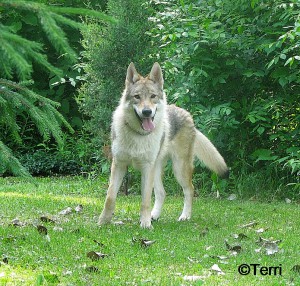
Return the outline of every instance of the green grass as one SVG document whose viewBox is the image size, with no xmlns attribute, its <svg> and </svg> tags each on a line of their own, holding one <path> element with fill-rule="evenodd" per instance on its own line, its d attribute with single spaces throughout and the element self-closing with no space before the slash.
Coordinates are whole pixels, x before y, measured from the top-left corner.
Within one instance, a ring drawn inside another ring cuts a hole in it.
<svg viewBox="0 0 300 286">
<path fill-rule="evenodd" d="M 105 196 L 106 180 L 93 181 L 80 178 L 56 178 L 38 179 L 38 186 L 18 179 L 0 179 L 0 285 L 221 285 L 300 285 L 300 272 L 290 270 L 296 265 L 300 264 L 300 245 L 299 241 L 300 217 L 299 205 L 282 202 L 261 203 L 261 202 L 219 199 L 198 197 L 194 199 L 193 218 L 187 222 L 177 222 L 182 206 L 182 195 L 168 196 L 161 219 L 153 224 L 154 230 L 143 230 L 138 226 L 139 215 L 140 195 L 118 196 L 115 222 L 122 220 L 123 224 L 112 224 L 99 228 L 96 223 L 102 208 Z M 282 276 L 254 274 L 243 276 L 238 273 L 238 266 L 244 263 L 249 264 L 257 263 L 269 267 L 282 265 Z M 278 253 L 268 256 L 264 250 L 254 251 L 260 247 L 256 242 L 260 236 L 272 240 L 281 240 Z M 68 215 L 58 215 L 60 211 L 69 207 L 75 208 L 79 204 L 83 204 L 83 211 L 78 213 L 74 212 Z M 91 251 L 96 251 L 109 255 L 97 261 L 92 261 L 86 254 Z M 242 251 L 235 256 L 225 247 L 225 238 L 231 246 L 241 245 Z M 37 231 L 36 225 L 44 225 L 48 231 L 48 238 Z M 225 274 L 217 275 L 210 270 L 214 263 L 218 265 Z M 203 276 L 200 280 L 194 282 L 184 281 L 183 276 Z M 155 240 L 155 243 L 146 248 L 142 246 L 139 239 Z M 56 223 L 44 223 L 39 220 L 43 214 L 53 219 Z M 258 224 L 254 228 L 241 228 L 240 226 L 255 220 Z M 16 218 L 26 225 L 14 227 L 10 223 Z M 233 234 L 244 233 L 248 238 L 241 240 L 235 239 Z M 268 228 L 265 232 L 258 234 L 254 231 L 260 228 Z M 91 266 L 97 267 L 98 272 L 88 272 Z M 227 259 L 221 260 L 215 256 L 227 256 Z M 1 262 L 6 256 L 8 263 Z M 103 243 L 103 246 L 98 245 L 95 241 Z"/>
</svg>

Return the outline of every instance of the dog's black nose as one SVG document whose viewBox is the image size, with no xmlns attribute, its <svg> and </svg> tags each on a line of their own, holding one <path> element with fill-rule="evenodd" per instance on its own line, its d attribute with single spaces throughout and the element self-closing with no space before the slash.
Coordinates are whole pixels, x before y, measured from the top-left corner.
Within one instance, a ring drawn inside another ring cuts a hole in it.
<svg viewBox="0 0 300 286">
<path fill-rule="evenodd" d="M 142 111 L 142 114 L 146 117 L 150 117 L 152 113 L 152 110 L 148 108 L 144 108 Z"/>
</svg>

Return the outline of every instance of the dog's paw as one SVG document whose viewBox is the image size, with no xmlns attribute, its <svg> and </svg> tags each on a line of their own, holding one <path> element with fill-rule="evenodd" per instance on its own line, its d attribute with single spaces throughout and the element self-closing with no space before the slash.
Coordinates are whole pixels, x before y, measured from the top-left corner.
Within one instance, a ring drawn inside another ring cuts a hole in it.
<svg viewBox="0 0 300 286">
<path fill-rule="evenodd" d="M 101 215 L 99 218 L 98 223 L 99 226 L 106 224 L 111 222 L 112 217 L 106 216 Z"/>
<path fill-rule="evenodd" d="M 192 215 L 186 214 L 183 213 L 183 215 L 182 213 L 178 220 L 179 221 L 185 221 L 190 220 L 191 216 Z"/>
<path fill-rule="evenodd" d="M 151 213 L 151 220 L 153 221 L 157 221 L 159 219 L 160 215 L 160 213 L 155 211 L 154 209 Z"/>
<path fill-rule="evenodd" d="M 153 229 L 153 226 L 151 224 L 151 220 L 141 220 L 140 227 L 144 229 Z"/>
</svg>

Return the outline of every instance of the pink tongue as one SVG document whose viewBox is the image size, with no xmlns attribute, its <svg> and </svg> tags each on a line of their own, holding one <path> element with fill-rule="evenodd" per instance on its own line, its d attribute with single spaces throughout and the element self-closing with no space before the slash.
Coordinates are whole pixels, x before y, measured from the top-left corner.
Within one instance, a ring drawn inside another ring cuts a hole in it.
<svg viewBox="0 0 300 286">
<path fill-rule="evenodd" d="M 151 118 L 143 118 L 142 121 L 142 126 L 145 131 L 152 131 L 155 127 L 154 123 L 153 123 Z"/>
</svg>

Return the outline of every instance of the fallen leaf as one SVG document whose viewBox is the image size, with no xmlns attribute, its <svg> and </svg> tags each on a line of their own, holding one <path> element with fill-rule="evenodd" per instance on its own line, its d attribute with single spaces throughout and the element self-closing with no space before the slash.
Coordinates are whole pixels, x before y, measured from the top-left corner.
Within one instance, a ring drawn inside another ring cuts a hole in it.
<svg viewBox="0 0 300 286">
<path fill-rule="evenodd" d="M 101 253 L 99 252 L 91 251 L 87 253 L 87 257 L 91 259 L 93 261 L 94 261 L 104 258 L 108 256 L 109 255 Z"/>
<path fill-rule="evenodd" d="M 236 257 L 238 254 L 238 252 L 234 251 L 230 251 L 230 255 L 234 257 Z"/>
<path fill-rule="evenodd" d="M 213 259 L 217 259 L 222 260 L 229 259 L 227 258 L 229 257 L 225 256 L 220 255 L 222 256 L 214 255 L 210 255 L 209 257 Z"/>
<path fill-rule="evenodd" d="M 4 262 L 2 263 L 8 264 L 8 258 L 6 257 L 4 257 L 2 261 Z"/>
<path fill-rule="evenodd" d="M 97 267 L 93 266 L 88 266 L 90 267 L 86 267 L 85 269 L 87 272 L 94 273 L 99 272 L 99 269 Z"/>
<path fill-rule="evenodd" d="M 272 240 L 274 241 L 266 239 L 261 237 L 259 237 L 259 239 L 256 243 L 260 244 L 269 243 L 273 243 L 277 244 L 283 241 L 281 240 Z"/>
<path fill-rule="evenodd" d="M 62 272 L 63 276 L 66 276 L 74 274 L 73 273 L 73 272 L 69 270 L 66 270 Z"/>
<path fill-rule="evenodd" d="M 249 237 L 242 233 L 238 233 L 240 234 L 233 234 L 233 237 L 236 239 L 243 240 L 244 239 L 248 239 Z"/>
<path fill-rule="evenodd" d="M 188 281 L 192 281 L 190 282 L 197 281 L 201 280 L 205 278 L 204 276 L 190 275 L 192 276 L 187 275 L 183 277 L 183 280 Z"/>
<path fill-rule="evenodd" d="M 154 240 L 140 239 L 141 245 L 143 247 L 148 247 L 155 243 L 157 241 Z"/>
<path fill-rule="evenodd" d="M 94 239 L 93 242 L 95 242 L 98 246 L 103 247 L 105 246 L 103 243 L 98 241 Z"/>
<path fill-rule="evenodd" d="M 49 223 L 54 223 L 56 222 L 52 219 L 46 216 L 41 216 L 40 219 L 42 222 Z"/>
<path fill-rule="evenodd" d="M 112 223 L 115 225 L 122 225 L 126 224 L 122 221 L 116 221 Z"/>
<path fill-rule="evenodd" d="M 296 265 L 294 265 L 291 270 L 292 271 L 297 273 L 300 274 L 300 265 L 298 264 Z"/>
<path fill-rule="evenodd" d="M 257 233 L 261 233 L 265 232 L 268 228 L 264 229 L 265 228 L 260 228 L 254 231 Z"/>
<path fill-rule="evenodd" d="M 262 247 L 261 248 L 265 249 L 266 253 L 266 255 L 273 255 L 278 252 L 279 252 L 279 249 L 278 244 L 282 241 L 280 240 L 271 240 L 265 239 L 261 237 L 258 238 L 260 239 L 256 242 L 259 244 L 261 244 Z"/>
<path fill-rule="evenodd" d="M 285 202 L 288 204 L 289 204 L 293 201 L 291 199 L 287 198 L 285 198 Z"/>
<path fill-rule="evenodd" d="M 13 225 L 15 227 L 21 227 L 25 226 L 25 223 L 22 222 L 18 219 L 16 218 L 11 221 L 11 225 Z"/>
<path fill-rule="evenodd" d="M 74 210 L 76 211 L 74 212 L 78 212 L 76 213 L 82 212 L 83 208 L 83 205 L 79 204 L 80 205 L 76 206 Z"/>
<path fill-rule="evenodd" d="M 43 235 L 47 235 L 48 231 L 47 228 L 41 225 L 37 225 L 37 229 L 39 233 Z"/>
<path fill-rule="evenodd" d="M 237 195 L 235 194 L 230 194 L 230 195 L 227 199 L 227 200 L 232 201 L 237 199 Z"/>
<path fill-rule="evenodd" d="M 273 255 L 279 251 L 279 248 L 277 244 L 275 243 L 268 242 L 270 243 L 266 243 L 263 245 L 266 251 L 266 255 Z"/>
<path fill-rule="evenodd" d="M 231 250 L 232 251 L 236 251 L 234 252 L 240 253 L 242 249 L 243 248 L 239 245 L 235 245 L 237 246 L 233 246 Z"/>
<path fill-rule="evenodd" d="M 229 258 L 226 256 L 224 256 L 220 255 L 222 256 L 217 256 L 218 259 L 223 260 L 224 260 Z"/>
<path fill-rule="evenodd" d="M 191 257 L 186 258 L 192 263 L 200 263 L 200 261 L 198 259 Z"/>
<path fill-rule="evenodd" d="M 225 241 L 225 245 L 227 249 L 227 250 L 232 251 L 239 253 L 241 252 L 242 248 L 240 245 L 237 245 L 233 246 L 229 245 L 228 241 L 226 239 Z"/>
<path fill-rule="evenodd" d="M 60 215 L 67 215 L 71 213 L 73 212 L 71 211 L 73 211 L 71 207 L 67 207 L 67 208 L 63 210 L 58 213 Z"/>
<path fill-rule="evenodd" d="M 217 264 L 215 264 L 209 269 L 211 270 L 218 275 L 225 275 L 225 274 L 220 268 Z"/>
<path fill-rule="evenodd" d="M 240 226 L 240 228 L 244 228 L 253 227 L 257 225 L 258 223 L 255 221 L 253 221 L 251 222 Z"/>
</svg>

